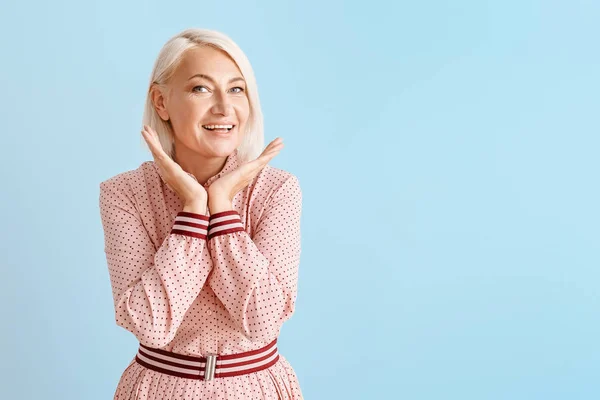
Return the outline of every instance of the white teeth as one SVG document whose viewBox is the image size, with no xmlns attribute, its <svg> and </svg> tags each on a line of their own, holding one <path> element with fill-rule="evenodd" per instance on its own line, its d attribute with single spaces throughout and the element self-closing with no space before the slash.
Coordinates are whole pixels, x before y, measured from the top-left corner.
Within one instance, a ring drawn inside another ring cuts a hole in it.
<svg viewBox="0 0 600 400">
<path fill-rule="evenodd" d="M 232 129 L 233 127 L 233 125 L 203 125 L 204 128 L 211 129 Z"/>
</svg>

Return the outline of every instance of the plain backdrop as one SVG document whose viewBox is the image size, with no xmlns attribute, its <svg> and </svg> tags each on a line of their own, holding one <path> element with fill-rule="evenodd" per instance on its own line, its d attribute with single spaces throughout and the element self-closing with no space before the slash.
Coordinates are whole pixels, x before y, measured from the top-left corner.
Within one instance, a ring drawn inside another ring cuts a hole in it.
<svg viewBox="0 0 600 400">
<path fill-rule="evenodd" d="M 3 1 L 0 13 L 2 152 L 1 261 L 2 273 L 2 399 L 110 399 L 121 374 L 138 349 L 135 336 L 116 325 L 98 205 L 99 182 L 151 159 L 140 135 L 142 111 L 151 68 L 160 48 L 171 36 L 188 27 L 216 29 L 228 34 L 247 54 L 256 72 L 264 115 L 266 142 L 282 135 L 287 146 L 270 164 L 296 174 L 303 190 L 302 249 L 296 314 L 281 328 L 280 350 L 296 370 L 306 399 L 511 399 L 591 399 L 600 397 L 599 203 L 600 3 L 593 0 L 418 1 L 114 1 Z"/>
</svg>

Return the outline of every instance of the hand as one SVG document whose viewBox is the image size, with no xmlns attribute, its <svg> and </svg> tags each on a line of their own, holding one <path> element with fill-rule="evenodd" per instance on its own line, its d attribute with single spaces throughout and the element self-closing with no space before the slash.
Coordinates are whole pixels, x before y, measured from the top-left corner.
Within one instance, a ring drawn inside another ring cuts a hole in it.
<svg viewBox="0 0 600 400">
<path fill-rule="evenodd" d="M 206 205 L 208 197 L 206 190 L 198 181 L 181 168 L 181 166 L 172 159 L 163 149 L 158 138 L 158 134 L 151 127 L 144 125 L 144 129 L 142 130 L 142 134 L 151 151 L 154 158 L 155 162 L 169 187 L 176 192 L 185 205 Z"/>
<path fill-rule="evenodd" d="M 258 158 L 252 161 L 248 162 L 215 180 L 208 188 L 209 204 L 212 213 L 221 211 L 225 202 L 230 206 L 234 196 L 241 190 L 247 186 L 258 173 L 258 172 L 264 168 L 271 159 L 275 157 L 284 146 L 283 139 L 278 137 L 269 144 Z M 218 204 L 218 209 L 212 206 Z"/>
</svg>

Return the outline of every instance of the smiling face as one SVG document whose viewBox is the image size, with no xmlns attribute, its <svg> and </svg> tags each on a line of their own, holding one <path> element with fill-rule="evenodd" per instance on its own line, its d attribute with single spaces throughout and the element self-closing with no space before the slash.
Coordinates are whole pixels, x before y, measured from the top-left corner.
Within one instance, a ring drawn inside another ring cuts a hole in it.
<svg viewBox="0 0 600 400">
<path fill-rule="evenodd" d="M 212 47 L 204 46 L 186 51 L 179 65 L 167 83 L 167 91 L 154 90 L 152 95 L 155 108 L 161 118 L 170 121 L 175 137 L 175 147 L 177 154 L 192 152 L 205 157 L 225 157 L 232 153 L 242 141 L 249 115 L 249 103 L 246 93 L 246 85 L 241 73 L 235 62 L 224 52 Z"/>
</svg>

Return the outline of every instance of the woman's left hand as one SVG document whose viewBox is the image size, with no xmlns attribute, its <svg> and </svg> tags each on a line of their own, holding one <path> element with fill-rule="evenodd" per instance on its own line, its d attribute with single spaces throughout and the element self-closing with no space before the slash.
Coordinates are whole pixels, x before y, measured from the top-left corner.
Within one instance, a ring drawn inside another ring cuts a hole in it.
<svg viewBox="0 0 600 400">
<path fill-rule="evenodd" d="M 268 163 L 271 159 L 275 157 L 284 146 L 283 139 L 278 137 L 268 144 L 268 145 L 258 158 L 243 165 L 215 180 L 208 188 L 208 202 L 211 215 L 223 211 L 228 211 L 232 209 L 232 201 L 234 197 L 238 192 L 246 187 L 254 178 Z"/>
</svg>

